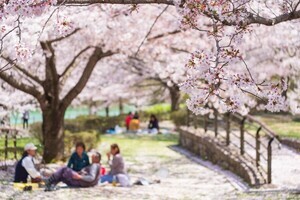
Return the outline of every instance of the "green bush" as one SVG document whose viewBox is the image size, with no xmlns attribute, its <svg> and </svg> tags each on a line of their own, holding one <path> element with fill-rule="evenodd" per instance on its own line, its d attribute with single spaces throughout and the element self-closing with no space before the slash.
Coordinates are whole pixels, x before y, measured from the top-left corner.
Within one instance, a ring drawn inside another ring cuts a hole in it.
<svg viewBox="0 0 300 200">
<path fill-rule="evenodd" d="M 171 111 L 171 105 L 169 104 L 155 104 L 157 105 L 153 105 L 149 107 L 147 107 L 144 111 L 147 113 L 151 113 L 156 115 L 166 113 L 170 113 Z"/>
<path fill-rule="evenodd" d="M 99 139 L 99 135 L 98 133 L 94 131 L 90 132 L 84 132 L 72 133 L 68 131 L 65 131 L 64 143 L 65 145 L 65 153 L 66 155 L 70 155 L 74 146 L 77 142 L 82 142 L 85 144 L 86 148 L 87 151 L 93 149 L 94 147 L 95 149 Z"/>
<path fill-rule="evenodd" d="M 110 117 L 88 116 L 80 116 L 74 119 L 69 119 L 65 120 L 65 125 L 64 123 L 66 149 L 67 151 L 72 148 L 74 144 L 78 141 L 87 141 L 87 148 L 92 148 L 94 145 L 89 145 L 92 141 L 96 141 L 94 136 L 96 135 L 104 133 L 107 129 L 115 127 L 117 125 L 123 125 L 125 116 Z M 30 131 L 33 137 L 37 139 L 41 144 L 43 143 L 42 126 L 41 122 L 37 122 L 30 125 Z"/>
<path fill-rule="evenodd" d="M 41 122 L 37 122 L 30 125 L 30 132 L 34 138 L 36 138 L 39 142 L 41 144 L 43 143 L 42 128 L 42 124 Z"/>
<path fill-rule="evenodd" d="M 187 119 L 187 109 L 180 109 L 180 110 L 172 112 L 171 115 L 171 119 L 176 126 L 182 126 L 186 125 Z"/>
<path fill-rule="evenodd" d="M 166 120 L 170 120 L 171 106 L 170 104 L 155 104 L 157 105 L 150 106 L 146 108 L 142 111 L 139 112 L 139 114 L 142 122 L 143 121 L 147 121 L 149 120 L 151 115 L 153 114 L 160 120 L 158 121 Z"/>
<path fill-rule="evenodd" d="M 80 116 L 74 119 L 71 119 L 65 120 L 64 128 L 69 131 L 75 133 L 73 132 L 92 131 L 96 131 L 100 133 L 104 133 L 107 129 L 112 128 L 113 128 L 117 125 L 121 125 L 120 126 L 124 125 L 125 116 L 124 115 L 120 115 L 120 116 L 109 117 L 89 116 Z"/>
<path fill-rule="evenodd" d="M 186 126 L 187 124 L 188 119 L 187 118 L 187 114 L 188 112 L 186 107 L 184 108 L 182 108 L 179 110 L 171 113 L 171 119 L 176 126 Z M 200 127 L 204 127 L 204 116 L 198 115 L 198 116 L 194 114 L 190 111 L 189 116 L 189 124 L 190 126 L 194 126 L 196 128 Z M 212 124 L 211 120 L 206 121 L 206 122 L 208 126 L 211 126 Z"/>
</svg>

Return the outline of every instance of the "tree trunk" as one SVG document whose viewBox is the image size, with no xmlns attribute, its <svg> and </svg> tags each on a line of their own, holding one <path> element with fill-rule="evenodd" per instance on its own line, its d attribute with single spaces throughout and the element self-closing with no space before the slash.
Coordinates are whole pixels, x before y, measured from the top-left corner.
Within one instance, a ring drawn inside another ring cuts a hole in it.
<svg viewBox="0 0 300 200">
<path fill-rule="evenodd" d="M 124 114 L 124 110 L 123 101 L 121 97 L 119 100 L 119 110 L 120 114 Z"/>
<path fill-rule="evenodd" d="M 106 108 L 105 106 L 106 117 L 109 117 L 109 106 L 107 106 Z"/>
<path fill-rule="evenodd" d="M 46 110 L 42 110 L 43 116 L 42 130 L 43 134 L 43 139 L 44 151 L 43 158 L 46 163 L 50 163 L 54 160 L 61 160 L 64 156 L 64 114 L 65 112 L 60 110 L 60 109 L 47 108 Z"/>
<path fill-rule="evenodd" d="M 171 110 L 172 112 L 175 111 L 179 110 L 179 105 L 180 95 L 180 91 L 178 87 L 177 86 L 173 86 L 175 87 L 169 88 L 169 90 L 171 101 Z"/>
</svg>

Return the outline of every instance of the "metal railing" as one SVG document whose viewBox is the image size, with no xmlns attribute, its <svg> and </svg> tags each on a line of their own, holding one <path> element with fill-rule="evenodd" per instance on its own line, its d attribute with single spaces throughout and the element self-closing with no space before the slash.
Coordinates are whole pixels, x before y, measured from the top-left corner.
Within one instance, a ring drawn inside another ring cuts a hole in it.
<svg viewBox="0 0 300 200">
<path fill-rule="evenodd" d="M 214 137 L 218 138 L 222 142 L 224 142 L 224 146 L 230 146 L 234 150 L 238 151 L 241 156 L 242 156 L 255 167 L 257 171 L 264 179 L 264 183 L 270 184 L 272 181 L 272 145 L 275 140 L 280 146 L 280 143 L 277 135 L 272 131 L 264 124 L 250 115 L 243 116 L 238 114 L 227 113 L 222 115 L 217 112 L 217 110 L 214 110 L 213 119 L 209 119 L 208 115 L 202 116 L 194 116 L 193 119 L 199 119 L 193 121 L 190 113 L 188 111 L 187 122 L 187 126 L 194 125 L 197 129 L 197 120 L 198 122 L 200 117 L 202 121 L 202 126 L 206 133 L 210 127 L 214 133 Z"/>
<path fill-rule="evenodd" d="M 2 144 L 0 146 L 0 167 L 2 168 L 6 168 L 7 166 L 7 161 L 13 159 L 17 160 L 18 158 L 19 153 L 20 149 L 17 146 L 17 139 L 21 130 L 15 128 L 7 127 L 0 127 L 0 140 Z M 8 154 L 12 154 L 12 156 L 10 155 Z"/>
</svg>

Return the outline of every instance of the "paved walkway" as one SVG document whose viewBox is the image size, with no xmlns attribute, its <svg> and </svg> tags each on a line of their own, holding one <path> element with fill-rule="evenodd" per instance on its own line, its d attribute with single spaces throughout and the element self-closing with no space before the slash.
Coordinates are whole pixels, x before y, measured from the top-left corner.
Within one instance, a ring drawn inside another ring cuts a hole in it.
<svg viewBox="0 0 300 200">
<path fill-rule="evenodd" d="M 255 200 L 268 198 L 271 199 L 275 198 L 286 199 L 288 198 L 299 199 L 295 194 L 283 193 L 270 193 L 254 192 L 248 193 L 245 185 L 229 173 L 213 165 L 187 153 L 184 149 L 176 148 L 163 149 L 168 152 L 168 159 L 159 157 L 147 157 L 147 161 L 142 155 L 136 158 L 137 162 L 133 163 L 129 163 L 129 170 L 133 181 L 139 177 L 144 177 L 149 180 L 161 179 L 161 183 L 144 186 L 134 186 L 130 188 L 126 188 L 112 187 L 111 185 L 99 186 L 93 188 L 81 189 L 71 189 L 67 188 L 49 193 L 39 190 L 31 192 L 23 192 L 13 189 L 13 187 L 5 182 L 0 182 L 0 199 L 33 200 L 53 200 L 69 200 L 78 199 L 82 200 L 89 199 L 117 199 L 130 200 L 135 199 L 139 200 L 146 199 L 156 199 L 161 200 L 168 199 L 188 199 L 199 200 L 239 199 Z M 7 174 L 2 171 L 0 174 L 0 180 L 7 180 L 11 179 L 11 174 Z"/>
<path fill-rule="evenodd" d="M 283 189 L 298 189 L 300 192 L 300 154 L 294 151 L 283 145 L 281 149 L 275 148 L 273 148 L 273 164 L 272 162 L 273 172 L 272 176 L 273 180 L 273 184 Z"/>
<path fill-rule="evenodd" d="M 284 145 L 279 144 L 277 140 L 272 143 L 272 185 L 265 187 L 278 190 L 298 190 L 300 193 L 300 154 L 296 152 Z M 197 134 L 202 134 L 206 136 L 215 137 L 214 132 L 209 130 L 206 134 L 201 128 L 195 130 L 194 128 L 189 128 L 189 132 L 197 132 Z M 240 144 L 240 140 L 232 134 L 231 137 L 231 147 L 236 149 L 238 153 Z M 249 144 L 245 143 L 245 152 L 252 157 L 255 158 L 256 153 L 254 149 Z M 245 140 L 253 146 L 255 146 L 255 141 L 254 137 L 249 135 L 245 134 Z M 226 134 L 225 131 L 219 130 L 219 134 L 218 138 L 222 141 L 225 141 Z M 263 145 L 268 146 L 268 139 L 263 137 L 261 139 Z M 267 150 L 261 146 L 261 151 L 264 157 L 267 157 Z M 266 170 L 267 162 L 262 157 L 261 160 L 261 164 Z M 236 135 L 241 134 L 237 131 L 232 132 Z"/>
</svg>

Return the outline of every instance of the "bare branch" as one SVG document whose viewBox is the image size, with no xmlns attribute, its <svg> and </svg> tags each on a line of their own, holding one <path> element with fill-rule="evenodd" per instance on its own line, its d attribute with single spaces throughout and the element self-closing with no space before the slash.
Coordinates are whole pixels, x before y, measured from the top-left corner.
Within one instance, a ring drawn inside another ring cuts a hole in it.
<svg viewBox="0 0 300 200">
<path fill-rule="evenodd" d="M 4 72 L 1 72 L 0 74 L 0 78 L 6 82 L 13 87 L 26 93 L 31 95 L 37 99 L 41 99 L 42 95 L 36 88 L 25 84 L 16 79 L 12 76 L 11 76 Z"/>
<path fill-rule="evenodd" d="M 40 78 L 32 74 L 27 70 L 23 68 L 17 64 L 16 65 L 16 60 L 12 60 L 12 59 L 6 56 L 2 55 L 0 57 L 7 61 L 8 63 L 21 72 L 26 76 L 28 77 L 37 83 L 41 85 L 42 85 L 43 81 L 39 79 Z"/>
<path fill-rule="evenodd" d="M 84 53 L 91 48 L 93 47 L 89 46 L 85 48 L 78 53 L 72 60 L 69 65 L 68 65 L 60 76 L 61 77 L 65 76 L 68 72 L 70 69 L 74 64 L 77 59 L 78 58 Z"/>
<path fill-rule="evenodd" d="M 110 51 L 106 52 L 103 52 L 101 48 L 97 47 L 96 47 L 87 64 L 80 78 L 76 84 L 67 94 L 63 99 L 61 102 L 61 106 L 60 104 L 62 110 L 65 110 L 83 89 L 88 81 L 95 67 L 99 60 L 100 60 L 103 58 L 108 57 L 114 54 L 114 53 Z"/>
<path fill-rule="evenodd" d="M 146 39 L 149 41 L 157 39 L 171 35 L 178 34 L 176 33 L 180 33 L 183 31 L 179 30 L 175 30 L 173 31 L 157 35 L 153 37 Z"/>
<path fill-rule="evenodd" d="M 79 31 L 80 29 L 81 28 L 76 28 L 75 30 L 65 36 L 59 37 L 55 39 L 51 40 L 49 40 L 46 42 L 51 43 L 58 42 L 67 38 L 73 35 Z"/>
<path fill-rule="evenodd" d="M 166 6 L 156 18 L 150 28 L 145 37 L 139 46 L 135 54 L 135 56 L 137 56 L 140 50 L 140 49 L 144 43 L 147 38 L 150 34 L 153 28 L 158 20 L 162 15 L 168 8 L 168 6 Z"/>
<path fill-rule="evenodd" d="M 174 5 L 174 4 L 173 0 L 58 0 L 57 4 L 71 5 L 81 5 L 100 4 L 130 4 L 128 5 L 135 4 L 161 4 Z"/>
</svg>

